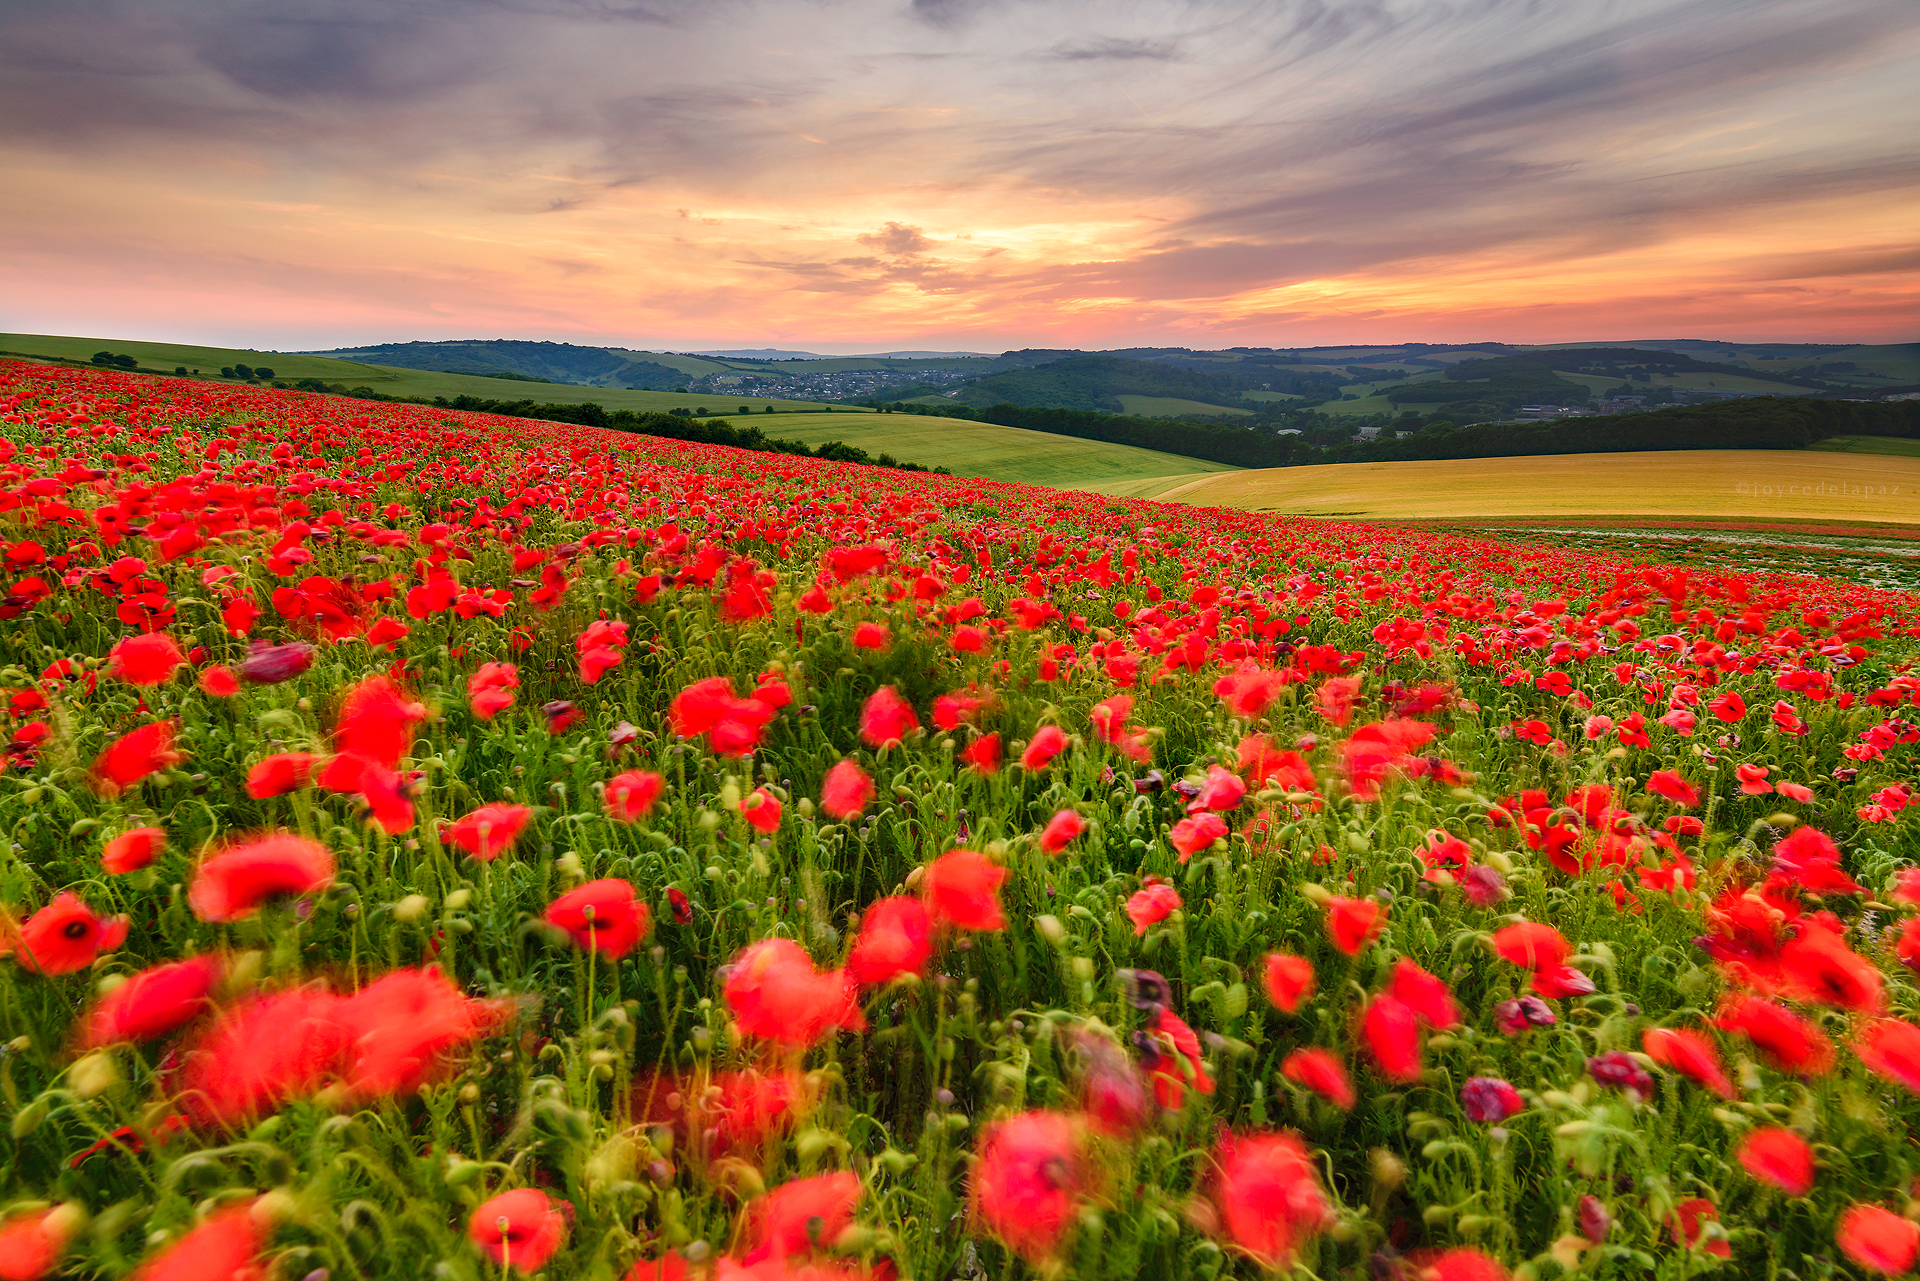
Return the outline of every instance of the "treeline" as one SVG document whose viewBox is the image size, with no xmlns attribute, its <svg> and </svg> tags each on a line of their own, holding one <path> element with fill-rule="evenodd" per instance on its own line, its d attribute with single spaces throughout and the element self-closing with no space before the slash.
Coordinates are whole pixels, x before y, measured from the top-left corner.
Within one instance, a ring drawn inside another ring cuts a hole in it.
<svg viewBox="0 0 1920 1281">
<path fill-rule="evenodd" d="M 1833 435 L 1920 437 L 1920 402 L 1869 402 L 1761 397 L 1633 414 L 1532 423 L 1480 423 L 1319 447 L 1300 436 L 1271 436 L 1244 428 L 1192 421 L 1134 417 L 1004 404 L 978 411 L 962 406 L 899 405 L 896 410 L 967 419 L 1129 445 L 1249 468 L 1333 463 L 1519 456 L 1523 455 L 1720 449 L 1797 449 Z"/>
</svg>

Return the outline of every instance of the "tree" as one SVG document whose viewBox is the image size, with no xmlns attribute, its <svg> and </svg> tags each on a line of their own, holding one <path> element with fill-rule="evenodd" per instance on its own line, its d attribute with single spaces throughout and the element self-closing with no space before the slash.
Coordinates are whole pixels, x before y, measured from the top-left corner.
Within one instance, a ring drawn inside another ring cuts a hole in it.
<svg viewBox="0 0 1920 1281">
<path fill-rule="evenodd" d="M 233 376 L 245 379 L 250 379 L 254 377 L 254 370 L 250 367 L 244 364 L 236 364 L 233 368 Z"/>
<path fill-rule="evenodd" d="M 273 369 L 265 367 L 260 367 L 253 370 L 253 376 L 263 380 L 269 380 L 275 377 Z"/>
<path fill-rule="evenodd" d="M 751 407 L 747 405 L 740 405 L 737 412 L 741 414 L 750 414 L 752 411 Z"/>
</svg>

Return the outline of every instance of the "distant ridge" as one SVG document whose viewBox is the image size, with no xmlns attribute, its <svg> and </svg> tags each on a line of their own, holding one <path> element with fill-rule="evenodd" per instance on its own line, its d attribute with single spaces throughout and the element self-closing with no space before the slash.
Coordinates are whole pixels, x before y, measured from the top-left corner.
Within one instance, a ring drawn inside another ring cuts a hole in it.
<svg viewBox="0 0 1920 1281">
<path fill-rule="evenodd" d="M 922 350 L 863 353 L 848 353 L 840 357 L 813 352 L 779 349 L 729 349 L 725 350 L 707 350 L 685 353 L 690 355 L 765 360 L 798 359 L 929 359 L 986 358 L 996 354 L 968 351 L 934 351 Z"/>
</svg>

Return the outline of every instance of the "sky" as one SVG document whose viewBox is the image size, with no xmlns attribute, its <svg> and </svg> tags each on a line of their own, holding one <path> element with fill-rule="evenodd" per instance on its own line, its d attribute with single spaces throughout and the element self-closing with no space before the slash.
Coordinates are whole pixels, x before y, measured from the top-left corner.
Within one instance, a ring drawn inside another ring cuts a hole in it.
<svg viewBox="0 0 1920 1281">
<path fill-rule="evenodd" d="M 675 350 L 762 346 L 838 351 L 1707 338 L 1840 342 L 1920 339 L 1920 4 L 1896 0 L 462 0 L 0 0 L 0 330 L 185 341 L 292 351 L 416 339 L 511 337 Z"/>
</svg>

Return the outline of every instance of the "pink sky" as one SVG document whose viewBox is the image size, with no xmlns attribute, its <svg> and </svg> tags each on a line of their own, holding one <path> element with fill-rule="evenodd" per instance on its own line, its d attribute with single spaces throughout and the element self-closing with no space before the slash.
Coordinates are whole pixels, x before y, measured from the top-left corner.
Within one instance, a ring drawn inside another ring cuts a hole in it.
<svg viewBox="0 0 1920 1281">
<path fill-rule="evenodd" d="M 813 349 L 1306 345 L 1362 341 L 1552 341 L 1687 337 L 1830 342 L 1920 339 L 1920 13 L 1909 0 L 1646 0 L 1544 6 L 1523 0 L 1099 4 L 1057 0 L 626 3 L 621 0 L 384 3 L 379 0 L 78 0 L 0 15 L 0 221 L 0 329 L 212 342 L 283 350 L 445 337 L 526 337 L 675 349 L 772 345 Z"/>
</svg>

